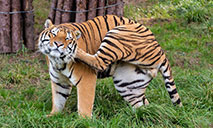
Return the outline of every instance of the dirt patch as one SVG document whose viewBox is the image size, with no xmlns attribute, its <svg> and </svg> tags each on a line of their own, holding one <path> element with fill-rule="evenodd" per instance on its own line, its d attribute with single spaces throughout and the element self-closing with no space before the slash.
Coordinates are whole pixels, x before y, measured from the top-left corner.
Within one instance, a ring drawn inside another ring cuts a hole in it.
<svg viewBox="0 0 213 128">
<path fill-rule="evenodd" d="M 140 5 L 144 6 L 144 7 L 153 5 L 155 3 L 159 1 L 155 1 L 143 0 L 124 0 L 125 5 L 131 5 L 129 4 L 137 6 Z"/>
<path fill-rule="evenodd" d="M 9 89 L 7 90 L 12 89 L 14 88 L 14 84 L 9 83 L 4 85 L 3 83 L 3 88 L 5 89 Z"/>
<path fill-rule="evenodd" d="M 187 53 L 183 52 L 185 53 L 181 52 L 180 54 L 180 52 L 176 52 L 173 57 L 174 59 L 174 65 L 179 67 L 184 68 L 187 64 L 187 67 L 192 68 L 194 68 L 194 66 L 200 66 L 201 61 L 199 55 L 200 57 L 200 53 L 197 51 L 192 51 L 194 52 Z"/>
<path fill-rule="evenodd" d="M 156 24 L 165 25 L 163 24 L 172 22 L 172 19 L 168 19 L 158 18 L 140 18 L 142 19 L 138 20 L 138 24 L 139 23 L 143 24 L 147 26 L 152 26 Z"/>
<path fill-rule="evenodd" d="M 148 1 L 146 0 L 124 0 L 125 4 L 128 4 L 126 5 L 130 4 L 137 5 L 139 3 L 143 3 Z"/>
<path fill-rule="evenodd" d="M 175 61 L 174 64 L 174 65 L 179 67 L 184 68 L 185 61 L 184 57 L 182 57 L 178 55 L 174 55 L 174 57 L 173 57 Z"/>
</svg>

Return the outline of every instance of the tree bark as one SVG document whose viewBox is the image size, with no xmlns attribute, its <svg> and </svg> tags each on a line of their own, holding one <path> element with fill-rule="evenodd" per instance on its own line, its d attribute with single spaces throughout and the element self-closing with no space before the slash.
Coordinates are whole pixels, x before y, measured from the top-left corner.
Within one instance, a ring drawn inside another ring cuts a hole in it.
<svg viewBox="0 0 213 128">
<path fill-rule="evenodd" d="M 116 7 L 116 15 L 122 17 L 120 16 L 124 16 L 123 15 L 124 8 L 123 10 L 124 4 L 122 4 L 123 0 L 117 0 L 117 3 L 122 3 L 117 6 Z"/>
<path fill-rule="evenodd" d="M 107 14 L 115 14 L 116 9 L 114 5 L 113 7 L 111 7 L 107 8 Z M 112 5 L 116 3 L 116 0 L 108 0 L 108 4 L 106 5 Z"/>
<path fill-rule="evenodd" d="M 11 50 L 11 45 L 10 30 L 10 15 L 8 14 L 0 14 L 0 53 L 7 53 L 11 52 L 12 48 Z M 10 0 L 1 0 L 0 3 L 0 11 L 5 12 L 10 12 Z"/>
<path fill-rule="evenodd" d="M 61 22 L 62 16 L 62 12 L 58 11 L 56 11 L 55 20 L 55 24 L 60 24 Z M 63 9 L 63 6 L 64 0 L 58 0 L 57 7 L 59 9 Z"/>
<path fill-rule="evenodd" d="M 76 0 L 76 9 L 77 11 L 81 11 L 86 10 L 86 0 Z M 77 13 L 76 16 L 76 22 L 79 23 L 85 21 L 86 21 L 86 13 L 84 12 L 80 13 Z"/>
<path fill-rule="evenodd" d="M 96 17 L 96 10 L 95 10 L 97 7 L 97 0 L 89 0 L 88 10 L 95 9 L 92 11 L 88 12 L 88 18 L 87 16 L 88 21 L 90 19 L 94 19 L 92 18 Z"/>
<path fill-rule="evenodd" d="M 12 52 L 16 52 L 21 49 L 21 21 L 20 23 L 21 14 L 19 13 L 15 14 L 13 14 L 12 17 L 12 23 L 11 21 L 12 25 L 11 23 L 12 29 Z M 18 11 L 20 11 L 21 5 L 20 0 L 12 0 L 12 10 L 13 12 Z"/>
<path fill-rule="evenodd" d="M 52 8 L 57 8 L 57 0 L 52 0 L 51 7 L 48 17 L 50 20 L 51 18 L 51 20 L 54 24 L 55 18 L 56 11 Z"/>
<path fill-rule="evenodd" d="M 98 16 L 104 16 L 105 14 L 105 9 L 99 9 L 98 12 Z M 98 7 L 104 7 L 105 5 L 105 0 L 99 0 Z"/>
<path fill-rule="evenodd" d="M 63 9 L 67 11 L 72 10 L 72 8 L 73 0 L 64 0 L 64 8 Z M 66 23 L 70 22 L 71 16 L 72 15 L 68 12 L 64 12 L 62 15 L 62 23 Z"/>
<path fill-rule="evenodd" d="M 35 50 L 34 34 L 34 14 L 32 13 L 24 13 L 24 26 L 23 24 L 24 28 L 24 43 L 29 50 Z M 28 11 L 33 10 L 33 6 L 32 5 L 33 0 L 23 0 L 23 6 L 25 11 Z"/>
</svg>

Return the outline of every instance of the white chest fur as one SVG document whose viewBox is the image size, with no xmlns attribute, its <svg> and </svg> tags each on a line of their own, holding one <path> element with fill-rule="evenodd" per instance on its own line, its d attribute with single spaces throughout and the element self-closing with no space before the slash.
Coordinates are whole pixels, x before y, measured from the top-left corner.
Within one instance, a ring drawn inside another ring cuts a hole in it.
<svg viewBox="0 0 213 128">
<path fill-rule="evenodd" d="M 79 79 L 77 79 L 75 74 L 74 74 L 72 70 L 73 70 L 74 67 L 69 67 L 67 63 L 62 63 L 62 61 L 58 60 L 57 60 L 53 59 L 55 60 L 50 60 L 49 71 L 50 77 L 52 81 L 56 83 L 60 83 L 68 85 L 76 85 L 76 83 L 77 83 Z"/>
</svg>

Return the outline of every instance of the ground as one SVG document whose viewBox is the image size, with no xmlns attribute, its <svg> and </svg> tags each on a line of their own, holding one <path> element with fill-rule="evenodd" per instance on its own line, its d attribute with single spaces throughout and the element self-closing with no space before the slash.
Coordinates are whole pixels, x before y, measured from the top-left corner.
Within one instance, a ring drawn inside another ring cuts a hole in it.
<svg viewBox="0 0 213 128">
<path fill-rule="evenodd" d="M 183 102 L 183 107 L 173 106 L 167 93 L 160 74 L 152 81 L 147 90 L 146 97 L 150 102 L 150 106 L 144 106 L 136 110 L 132 109 L 120 96 L 115 89 L 111 78 L 98 80 L 93 115 L 93 119 L 83 119 L 78 116 L 77 111 L 77 99 L 76 88 L 73 89 L 63 112 L 55 116 L 48 118 L 44 116 L 51 111 L 51 93 L 50 80 L 47 67 L 44 56 L 38 52 L 30 52 L 24 48 L 16 54 L 0 54 L 0 127 L 92 127 L 159 127 L 213 127 L 213 46 L 212 7 L 213 3 L 210 1 L 206 2 L 201 0 L 190 0 L 191 4 L 183 0 L 177 0 L 173 3 L 162 0 L 149 0 L 151 1 L 140 0 L 133 2 L 126 0 L 125 11 L 125 17 L 134 19 L 150 28 L 156 37 L 158 41 L 164 50 L 171 64 L 178 91 Z M 35 14 L 35 20 L 36 36 L 43 28 L 43 24 L 48 14 L 50 1 L 37 2 L 40 0 L 34 0 Z M 189 12 L 194 9 L 194 12 Z M 199 9 L 204 10 L 199 12 Z"/>
</svg>

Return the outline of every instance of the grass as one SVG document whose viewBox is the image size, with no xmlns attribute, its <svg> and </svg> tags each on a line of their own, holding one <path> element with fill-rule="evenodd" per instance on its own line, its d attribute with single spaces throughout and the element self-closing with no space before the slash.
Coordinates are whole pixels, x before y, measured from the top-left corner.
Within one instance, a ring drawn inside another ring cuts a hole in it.
<svg viewBox="0 0 213 128">
<path fill-rule="evenodd" d="M 174 11 L 169 17 L 163 15 L 160 19 L 169 19 L 160 21 L 158 16 L 151 17 L 157 19 L 148 21 L 148 27 L 152 30 L 161 46 L 166 52 L 172 66 L 174 78 L 184 106 L 180 108 L 173 106 L 167 93 L 160 74 L 151 82 L 146 92 L 146 96 L 151 105 L 134 110 L 122 99 L 115 89 L 111 78 L 98 80 L 93 115 L 93 119 L 83 119 L 77 115 L 77 99 L 76 88 L 73 88 L 72 93 L 68 100 L 65 108 L 63 112 L 55 116 L 48 118 L 44 116 L 51 111 L 51 93 L 50 80 L 44 56 L 39 53 L 31 53 L 24 49 L 16 54 L 0 54 L 0 127 L 21 127 L 25 128 L 30 127 L 80 127 L 107 127 L 111 128 L 138 127 L 154 127 L 158 128 L 165 127 L 203 127 L 201 128 L 213 127 L 213 56 L 213 39 L 211 25 L 209 27 L 209 20 L 193 21 L 189 22 L 184 18 L 176 18 L 183 17 Z M 134 3 L 130 3 L 128 12 L 125 9 L 125 16 L 131 18 L 135 17 L 138 21 L 143 18 L 151 18 L 145 13 L 141 14 L 140 9 L 144 9 L 154 7 L 161 5 L 167 6 L 169 4 L 163 0 L 159 1 L 154 0 L 133 7 Z M 48 9 L 44 8 L 45 13 L 35 11 L 37 31 L 42 30 L 42 26 L 41 21 L 45 21 Z M 34 6 L 43 8 L 49 2 L 39 3 L 35 2 Z M 128 13 L 136 8 L 140 11 L 135 11 L 135 14 Z"/>
</svg>

